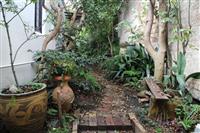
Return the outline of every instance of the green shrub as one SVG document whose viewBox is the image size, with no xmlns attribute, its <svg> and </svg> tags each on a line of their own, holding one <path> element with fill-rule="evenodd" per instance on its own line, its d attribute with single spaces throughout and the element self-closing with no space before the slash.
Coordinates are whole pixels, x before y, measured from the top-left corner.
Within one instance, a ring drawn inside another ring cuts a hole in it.
<svg viewBox="0 0 200 133">
<path fill-rule="evenodd" d="M 70 133 L 70 123 L 74 121 L 74 117 L 70 115 L 66 114 L 65 113 L 62 117 L 62 127 L 51 127 L 48 131 L 48 133 Z"/>
<path fill-rule="evenodd" d="M 72 87 L 73 88 L 81 90 L 81 91 L 86 93 L 91 92 L 96 92 L 101 90 L 101 86 L 100 85 L 96 80 L 96 79 L 90 72 L 84 71 L 80 71 L 79 75 L 77 75 L 77 76 L 74 81 L 73 79 L 70 83 L 70 84 Z"/>
<path fill-rule="evenodd" d="M 172 74 L 170 75 L 164 75 L 164 80 L 163 82 L 166 88 L 173 88 L 178 90 L 180 94 L 180 95 L 184 96 L 186 92 L 185 90 L 186 82 L 187 80 L 191 78 L 200 79 L 200 72 L 196 72 L 191 74 L 186 77 L 185 76 L 186 59 L 185 55 L 184 55 L 181 51 L 178 55 L 177 61 L 175 63 L 172 68 Z"/>
<path fill-rule="evenodd" d="M 179 106 L 176 108 L 176 112 L 178 119 L 179 122 L 183 127 L 186 131 L 188 131 L 192 129 L 194 125 L 200 122 L 200 105 L 196 104 L 190 104 L 187 103 L 183 104 Z"/>
<path fill-rule="evenodd" d="M 153 61 L 145 50 L 143 46 L 139 45 L 128 46 L 126 53 L 124 54 L 114 56 L 114 57 L 107 60 L 103 63 L 102 68 L 106 70 L 107 76 L 109 78 L 114 80 L 116 79 L 121 81 L 125 83 L 130 86 L 134 87 L 138 87 L 139 83 L 139 80 L 145 77 L 146 76 L 150 76 L 153 72 Z"/>
<path fill-rule="evenodd" d="M 49 51 L 36 52 L 33 57 L 36 62 L 37 63 L 38 63 L 40 68 L 39 69 L 37 76 L 37 80 L 40 81 L 48 80 L 48 81 L 52 80 L 55 75 L 67 75 L 72 76 L 76 75 L 78 66 L 76 64 L 74 60 L 70 57 L 68 53 L 66 53 L 56 50 L 47 50 Z"/>
</svg>

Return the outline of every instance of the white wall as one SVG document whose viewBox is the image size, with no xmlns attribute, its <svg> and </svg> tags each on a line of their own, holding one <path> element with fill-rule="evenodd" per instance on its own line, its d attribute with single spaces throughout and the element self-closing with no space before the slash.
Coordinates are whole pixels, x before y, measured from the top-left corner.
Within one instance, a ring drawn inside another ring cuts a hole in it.
<svg viewBox="0 0 200 133">
<path fill-rule="evenodd" d="M 21 48 L 15 61 L 16 69 L 17 76 L 20 84 L 24 84 L 32 80 L 35 74 L 35 72 L 31 64 L 31 62 L 33 62 L 32 58 L 33 54 L 27 50 L 31 49 L 33 51 L 37 50 L 41 50 L 42 45 L 44 38 L 45 37 L 39 37 L 38 39 L 32 40 L 28 42 Z M 9 52 L 9 48 L 7 36 L 5 27 L 0 26 L 0 89 L 7 87 L 11 84 L 14 84 L 13 76 L 11 70 L 10 65 Z M 13 53 L 15 53 L 17 49 L 24 40 L 26 40 L 26 34 L 25 36 L 23 25 L 20 20 L 17 16 L 9 25 L 11 40 L 13 47 Z M 34 4 L 32 4 L 26 8 L 21 14 L 22 18 L 27 25 L 34 27 L 34 11 L 35 9 Z M 14 15 L 10 13 L 6 13 L 6 19 L 8 20 Z M 15 0 L 18 5 L 23 5 L 23 0 Z M 50 43 L 48 48 L 54 49 L 55 45 L 54 46 L 55 42 L 54 43 L 53 41 L 51 45 Z M 47 27 L 47 26 L 42 28 L 45 30 L 49 29 Z M 2 14 L 0 14 L 0 20 L 2 20 Z M 45 18 L 45 14 L 43 10 L 43 15 Z M 33 30 L 32 29 L 29 34 L 33 32 Z"/>
</svg>

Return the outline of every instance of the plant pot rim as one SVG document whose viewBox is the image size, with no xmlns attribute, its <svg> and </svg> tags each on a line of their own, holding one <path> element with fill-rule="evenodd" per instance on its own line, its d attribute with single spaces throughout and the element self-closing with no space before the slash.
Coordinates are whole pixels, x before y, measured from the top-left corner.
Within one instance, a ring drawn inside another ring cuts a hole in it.
<svg viewBox="0 0 200 133">
<path fill-rule="evenodd" d="M 62 76 L 58 75 L 60 76 L 56 76 L 55 75 L 54 80 L 60 81 L 65 80 L 63 81 L 67 81 L 71 79 L 71 76 L 66 75 Z"/>
<path fill-rule="evenodd" d="M 43 86 L 41 88 L 36 90 L 24 93 L 12 94 L 5 94 L 1 92 L 0 91 L 0 96 L 10 97 L 15 96 L 13 97 L 17 96 L 15 97 L 24 96 L 25 96 L 37 93 L 38 92 L 42 91 L 46 88 L 46 84 L 42 83 L 33 83 L 36 84 L 40 84 Z"/>
</svg>

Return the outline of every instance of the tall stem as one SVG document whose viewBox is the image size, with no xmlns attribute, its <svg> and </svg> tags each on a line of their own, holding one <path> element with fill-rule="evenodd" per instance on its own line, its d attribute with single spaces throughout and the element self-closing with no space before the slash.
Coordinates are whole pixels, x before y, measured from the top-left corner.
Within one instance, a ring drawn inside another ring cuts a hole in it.
<svg viewBox="0 0 200 133">
<path fill-rule="evenodd" d="M 2 3 L 0 0 L 1 11 L 2 9 L 3 21 L 4 21 L 7 34 L 9 46 L 10 54 L 10 58 L 11 66 L 14 78 L 16 85 L 19 86 L 17 78 L 15 71 L 14 64 L 13 65 L 12 51 L 12 47 L 10 35 L 9 31 L 8 24 L 6 21 L 5 13 L 3 7 Z"/>
</svg>

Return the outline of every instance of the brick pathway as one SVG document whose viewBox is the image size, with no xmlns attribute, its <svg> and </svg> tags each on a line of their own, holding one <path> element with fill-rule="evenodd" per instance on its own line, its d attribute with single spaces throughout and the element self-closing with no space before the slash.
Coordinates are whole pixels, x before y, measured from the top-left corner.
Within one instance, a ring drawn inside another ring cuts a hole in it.
<svg viewBox="0 0 200 133">
<path fill-rule="evenodd" d="M 74 132 L 73 133 L 121 133 L 134 133 L 132 132 L 138 133 L 143 132 L 141 128 L 142 127 L 137 119 L 132 120 L 128 114 L 132 112 L 131 108 L 133 108 L 131 106 L 127 105 L 125 105 L 127 99 L 126 98 L 124 92 L 124 87 L 119 85 L 117 85 L 111 81 L 106 80 L 103 76 L 102 74 L 93 73 L 97 80 L 104 88 L 102 93 L 102 97 L 101 102 L 92 109 L 84 113 L 80 114 L 79 120 L 75 122 L 74 123 L 73 127 Z M 140 132 L 135 132 L 138 130 Z M 134 116 L 133 114 L 131 117 Z"/>
</svg>

